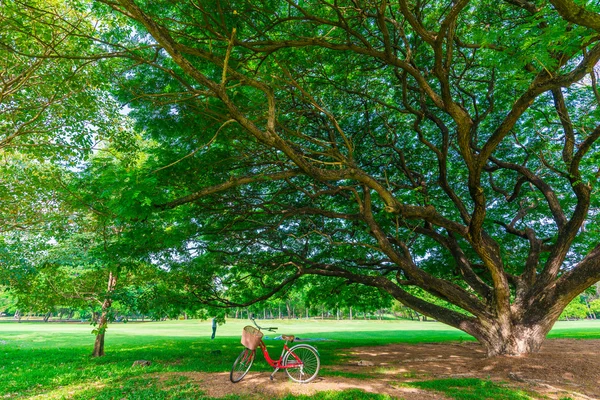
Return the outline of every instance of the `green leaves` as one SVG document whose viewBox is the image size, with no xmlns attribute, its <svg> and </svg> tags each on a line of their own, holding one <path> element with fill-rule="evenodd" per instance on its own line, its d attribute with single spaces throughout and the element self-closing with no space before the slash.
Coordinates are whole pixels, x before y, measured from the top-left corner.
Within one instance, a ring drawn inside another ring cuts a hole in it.
<svg viewBox="0 0 600 400">
<path fill-rule="evenodd" d="M 573 271 L 597 241 L 595 228 L 582 229 L 587 221 L 596 221 L 598 140 L 596 75 L 588 75 L 600 57 L 598 38 L 589 28 L 568 22 L 552 7 L 481 0 L 464 4 L 395 3 L 383 8 L 349 2 L 197 1 L 193 4 L 153 1 L 38 4 L 21 9 L 9 1 L 0 23 L 15 35 L 0 34 L 10 68 L 24 76 L 20 89 L 4 96 L 13 119 L 0 117 L 0 129 L 23 129 L 20 134 L 0 141 L 33 149 L 30 154 L 41 161 L 51 157 L 63 168 L 54 172 L 58 179 L 39 178 L 33 183 L 52 187 L 50 198 L 70 215 L 63 226 L 53 224 L 54 251 L 75 242 L 83 250 L 81 259 L 65 251 L 75 265 L 153 271 L 157 283 L 146 282 L 122 295 L 122 305 L 170 315 L 188 306 L 201 311 L 200 304 L 246 305 L 285 290 L 306 273 L 334 278 L 336 286 L 361 282 L 384 290 L 411 306 L 460 327 L 504 313 L 520 318 L 527 310 L 513 314 L 514 305 L 559 300 L 534 284 L 541 274 L 549 291 L 561 289 L 550 284 Z M 340 297 L 375 303 L 386 296 L 372 289 L 340 290 Z M 7 204 L 29 194 L 14 181 L 4 191 Z M 580 279 L 590 283 L 600 271 Z M 29 46 L 44 57 L 23 52 Z M 50 151 L 55 146 L 70 150 Z"/>
<path fill-rule="evenodd" d="M 93 36 L 95 29 L 87 17 L 83 5 L 73 1 L 67 5 L 62 2 L 45 2 L 31 1 L 26 3 L 5 1 L 0 12 L 0 67 L 3 85 L 0 94 L 0 147 L 5 151 L 16 148 L 36 157 L 74 164 L 92 149 L 95 132 L 102 131 L 105 137 L 111 136 L 115 125 L 109 115 L 116 113 L 116 104 L 106 91 L 107 82 L 98 63 L 101 58 Z"/>
</svg>

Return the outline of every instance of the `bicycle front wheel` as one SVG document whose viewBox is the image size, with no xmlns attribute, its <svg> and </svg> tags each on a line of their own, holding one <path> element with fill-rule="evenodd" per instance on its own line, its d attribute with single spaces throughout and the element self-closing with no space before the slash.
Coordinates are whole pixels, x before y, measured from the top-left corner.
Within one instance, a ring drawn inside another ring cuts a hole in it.
<svg viewBox="0 0 600 400">
<path fill-rule="evenodd" d="M 248 372 L 251 367 L 255 357 L 255 351 L 245 348 L 240 354 L 235 361 L 233 365 L 232 369 L 230 373 L 230 378 L 231 382 L 236 383 L 242 380 Z"/>
<path fill-rule="evenodd" d="M 312 381 L 317 376 L 320 366 L 320 359 L 317 350 L 312 346 L 304 344 L 300 344 L 293 347 L 284 355 L 282 363 L 289 378 L 298 383 L 306 383 Z"/>
</svg>

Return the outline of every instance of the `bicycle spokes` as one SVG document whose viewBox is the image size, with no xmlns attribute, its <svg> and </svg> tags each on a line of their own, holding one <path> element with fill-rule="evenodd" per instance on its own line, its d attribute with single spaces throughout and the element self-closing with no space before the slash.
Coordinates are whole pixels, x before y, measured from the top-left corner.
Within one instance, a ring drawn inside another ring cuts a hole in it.
<svg viewBox="0 0 600 400">
<path fill-rule="evenodd" d="M 287 375 L 293 380 L 297 382 L 304 383 L 309 382 L 315 378 L 320 367 L 320 362 L 317 350 L 311 346 L 302 344 L 293 347 L 288 351 L 284 357 L 283 362 Z"/>
<path fill-rule="evenodd" d="M 234 363 L 232 369 L 230 373 L 230 380 L 235 383 L 240 381 L 248 372 L 253 362 L 255 354 L 254 350 L 244 349 L 240 354 Z"/>
</svg>

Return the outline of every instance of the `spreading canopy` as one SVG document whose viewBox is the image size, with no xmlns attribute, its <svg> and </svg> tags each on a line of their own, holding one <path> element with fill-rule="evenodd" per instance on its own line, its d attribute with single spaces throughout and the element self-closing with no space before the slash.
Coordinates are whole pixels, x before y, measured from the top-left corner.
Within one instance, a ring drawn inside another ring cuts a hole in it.
<svg viewBox="0 0 600 400">
<path fill-rule="evenodd" d="M 534 352 L 569 301 L 600 278 L 600 247 L 597 240 L 599 110 L 595 66 L 600 58 L 600 15 L 595 7 L 583 8 L 569 0 L 533 1 L 520 0 L 396 1 L 191 1 L 97 0 L 91 7 L 102 28 L 95 38 L 107 52 L 130 59 L 129 69 L 116 71 L 115 95 L 127 102 L 139 127 L 156 146 L 149 149 L 145 167 L 157 188 L 139 195 L 158 211 L 177 210 L 157 235 L 179 235 L 179 244 L 153 253 L 152 258 L 171 259 L 174 265 L 203 266 L 202 258 L 217 255 L 223 268 L 211 264 L 207 278 L 214 288 L 206 292 L 205 300 L 219 301 L 219 291 L 248 285 L 262 298 L 306 274 L 330 276 L 379 288 L 416 310 L 474 335 L 492 354 Z"/>
</svg>

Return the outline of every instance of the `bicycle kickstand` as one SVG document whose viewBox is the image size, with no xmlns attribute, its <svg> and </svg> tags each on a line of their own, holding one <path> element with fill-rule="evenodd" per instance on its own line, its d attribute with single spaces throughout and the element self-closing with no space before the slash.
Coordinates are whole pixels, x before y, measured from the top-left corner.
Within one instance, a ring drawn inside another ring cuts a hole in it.
<svg viewBox="0 0 600 400">
<path fill-rule="evenodd" d="M 270 380 L 274 380 L 274 376 L 275 374 L 279 369 L 280 368 L 275 368 L 275 369 L 271 375 L 270 376 Z"/>
</svg>

